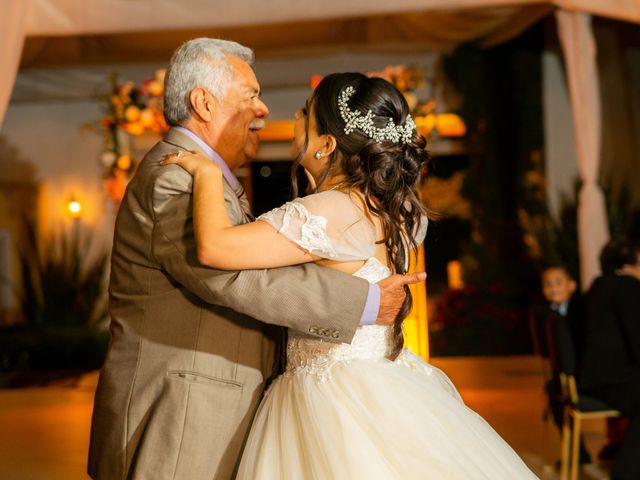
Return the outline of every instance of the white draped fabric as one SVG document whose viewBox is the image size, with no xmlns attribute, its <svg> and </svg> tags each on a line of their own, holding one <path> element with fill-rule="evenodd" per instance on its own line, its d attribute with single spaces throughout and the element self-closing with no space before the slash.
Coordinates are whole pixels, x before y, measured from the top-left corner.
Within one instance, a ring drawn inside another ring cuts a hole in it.
<svg viewBox="0 0 640 480">
<path fill-rule="evenodd" d="M 321 0 L 301 2 L 290 0 L 237 0 L 233 2 L 212 2 L 208 0 L 185 0 L 178 2 L 174 0 L 93 0 L 89 2 L 82 0 L 2 0 L 0 27 L 0 127 L 5 113 L 15 78 L 25 36 L 104 34 L 119 32 L 132 32 L 260 25 L 288 22 L 376 16 L 388 14 L 411 14 L 420 12 L 463 13 L 489 9 L 489 15 L 468 16 L 464 21 L 474 20 L 485 25 L 492 22 L 490 9 L 496 10 L 496 15 L 504 17 L 505 10 L 522 9 L 522 15 L 511 15 L 514 22 L 524 23 L 522 16 L 533 15 L 531 9 L 542 6 L 557 7 L 570 11 L 581 11 L 640 23 L 640 0 L 517 0 L 396 0 L 392 2 L 385 0 Z M 428 30 L 449 29 L 450 23 L 430 22 Z M 510 38 L 505 31 L 495 38 Z M 463 41 L 475 38 L 471 32 L 468 37 L 457 39 Z M 462 31 L 474 30 L 473 26 L 467 25 Z"/>
<path fill-rule="evenodd" d="M 8 104 L 16 77 L 25 36 L 27 15 L 30 5 L 30 0 L 3 0 L 2 11 L 2 15 L 0 15 L 0 126 L 1 126 Z"/>
<path fill-rule="evenodd" d="M 640 0 L 403 0 L 320 0 L 300 2 L 293 0 L 238 0 L 231 2 L 214 2 L 206 0 L 94 0 L 32 0 L 34 7 L 27 23 L 27 35 L 60 35 L 177 29 L 266 24 L 296 21 L 302 21 L 438 10 L 442 11 L 453 10 L 527 6 L 547 4 L 571 11 L 581 11 L 633 21 L 640 22 Z"/>
<path fill-rule="evenodd" d="M 591 18 L 589 14 L 558 11 L 556 15 L 560 39 L 565 58 L 575 133 L 576 150 L 582 185 L 579 195 L 578 216 L 578 230 L 582 285 L 585 290 L 600 271 L 598 260 L 600 251 L 609 238 L 609 232 L 604 197 L 598 183 L 601 152 L 601 116 L 599 83 L 596 60 L 596 48 L 591 25 Z"/>
</svg>

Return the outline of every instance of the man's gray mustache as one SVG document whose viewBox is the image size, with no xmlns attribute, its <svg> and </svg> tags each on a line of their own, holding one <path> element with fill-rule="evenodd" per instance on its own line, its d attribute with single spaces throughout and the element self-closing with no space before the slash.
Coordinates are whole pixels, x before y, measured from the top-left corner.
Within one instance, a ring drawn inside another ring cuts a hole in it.
<svg viewBox="0 0 640 480">
<path fill-rule="evenodd" d="M 257 119 L 259 120 L 255 120 L 250 123 L 249 128 L 252 130 L 259 130 L 265 127 L 266 122 L 262 119 Z"/>
</svg>

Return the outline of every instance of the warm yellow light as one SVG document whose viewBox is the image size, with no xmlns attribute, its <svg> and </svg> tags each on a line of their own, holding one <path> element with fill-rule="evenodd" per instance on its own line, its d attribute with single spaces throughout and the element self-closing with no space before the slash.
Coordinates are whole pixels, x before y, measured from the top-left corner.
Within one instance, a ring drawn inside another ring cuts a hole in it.
<svg viewBox="0 0 640 480">
<path fill-rule="evenodd" d="M 422 357 L 425 361 L 429 361 L 429 341 L 426 288 L 426 282 L 410 286 L 413 298 L 413 307 L 411 312 L 404 322 L 403 330 L 405 341 L 405 347 L 414 353 Z M 424 246 L 420 245 L 417 256 L 411 252 L 410 272 L 414 272 L 424 270 Z"/>
<path fill-rule="evenodd" d="M 460 137 L 466 135 L 466 127 L 463 120 L 458 115 L 449 113 L 439 114 L 436 127 L 440 136 L 443 137 Z"/>
<path fill-rule="evenodd" d="M 419 116 L 414 119 L 417 126 L 420 132 L 425 135 L 429 135 L 434 129 L 440 137 L 463 137 L 466 133 L 466 127 L 461 117 L 455 114 L 447 113 L 438 114 L 430 113 L 424 116 Z"/>
<path fill-rule="evenodd" d="M 77 218 L 81 215 L 82 211 L 82 206 L 80 202 L 74 199 L 71 199 L 68 203 L 67 208 L 69 215 L 73 218 Z"/>
<path fill-rule="evenodd" d="M 295 120 L 272 120 L 266 122 L 265 127 L 258 132 L 259 137 L 261 141 L 292 141 L 294 134 L 294 130 Z"/>
<path fill-rule="evenodd" d="M 447 263 L 448 284 L 450 289 L 460 289 L 464 287 L 464 283 L 462 273 L 462 266 L 459 260 L 453 260 Z"/>
</svg>

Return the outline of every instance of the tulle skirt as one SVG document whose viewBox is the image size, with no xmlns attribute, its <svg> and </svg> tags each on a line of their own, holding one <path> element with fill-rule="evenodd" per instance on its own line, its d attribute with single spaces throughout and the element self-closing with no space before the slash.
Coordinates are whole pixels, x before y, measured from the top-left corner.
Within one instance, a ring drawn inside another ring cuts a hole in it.
<svg viewBox="0 0 640 480">
<path fill-rule="evenodd" d="M 479 415 L 465 406 L 456 390 L 444 373 L 406 350 L 395 363 L 383 358 L 359 359 L 335 363 L 320 376 L 304 368 L 289 371 L 274 382 L 266 394 L 256 415 L 241 462 L 237 478 L 242 480 L 275 479 L 393 479 L 508 480 L 537 478 L 510 447 Z"/>
</svg>

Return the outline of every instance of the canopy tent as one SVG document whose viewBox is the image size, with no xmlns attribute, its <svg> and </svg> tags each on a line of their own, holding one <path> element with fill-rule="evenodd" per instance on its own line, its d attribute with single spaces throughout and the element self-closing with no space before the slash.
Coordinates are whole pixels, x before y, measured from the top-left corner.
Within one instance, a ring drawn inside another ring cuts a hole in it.
<svg viewBox="0 0 640 480">
<path fill-rule="evenodd" d="M 304 44 L 412 42 L 433 48 L 445 48 L 471 39 L 487 46 L 510 39 L 544 16 L 556 11 L 560 38 L 565 57 L 575 130 L 576 148 L 583 185 L 580 195 L 579 229 L 582 284 L 587 287 L 599 271 L 597 259 L 600 249 L 609 236 L 602 193 L 596 183 L 600 154 L 600 103 L 595 63 L 595 47 L 589 15 L 598 15 L 640 23 L 640 0 L 398 0 L 391 2 L 380 0 L 330 0 L 299 2 L 292 0 L 213 2 L 209 0 L 141 0 L 135 2 L 124 0 L 4 0 L 0 29 L 0 125 L 5 114 L 18 68 L 33 62 L 52 62 L 55 57 L 99 62 L 108 45 L 132 56 L 175 48 L 180 31 L 188 30 L 197 34 L 231 38 L 250 45 L 258 50 Z M 160 41 L 149 42 L 146 33 L 165 31 Z M 78 40 L 92 38 L 93 42 Z"/>
</svg>

